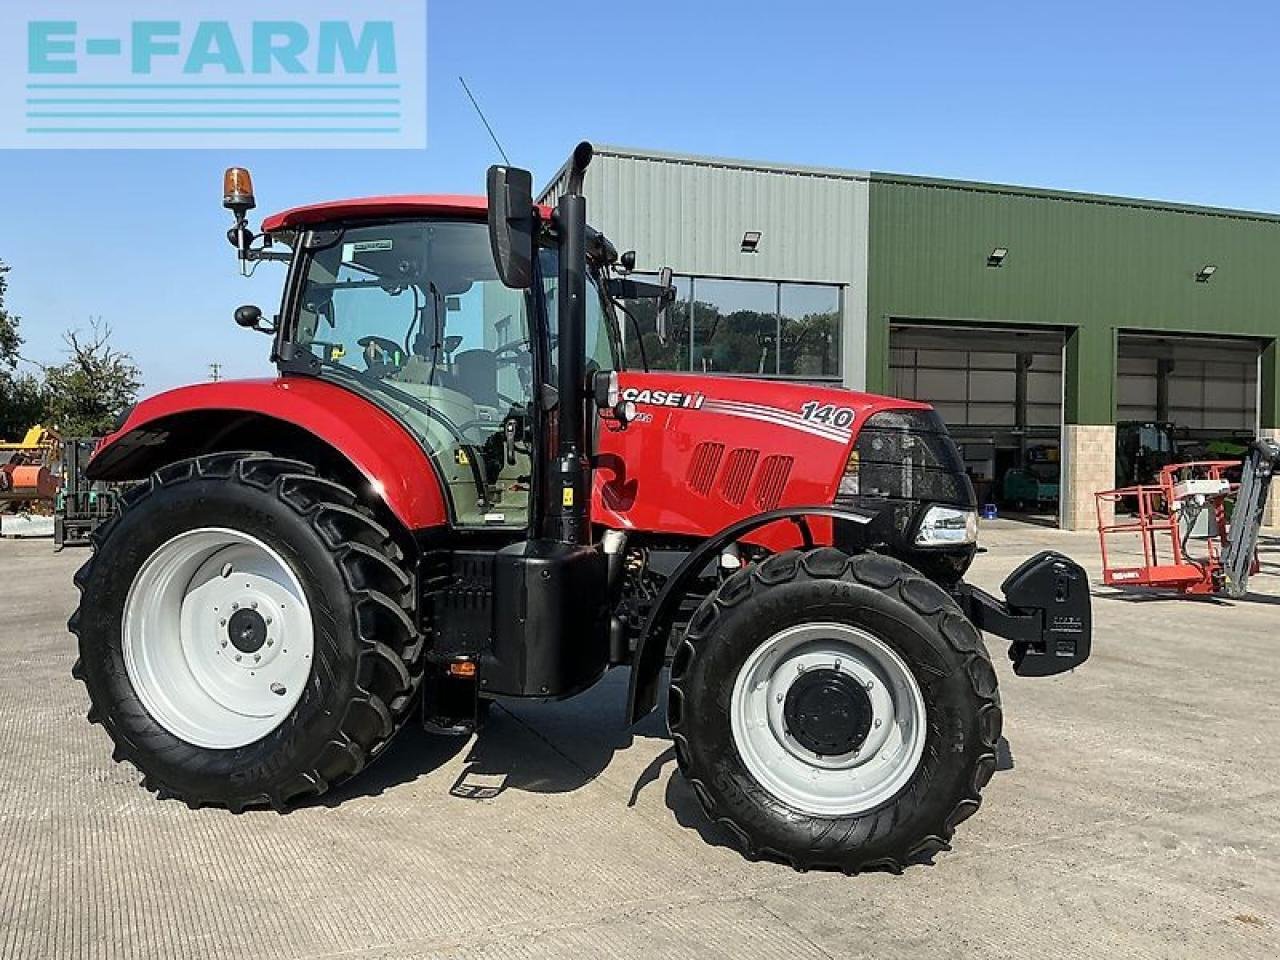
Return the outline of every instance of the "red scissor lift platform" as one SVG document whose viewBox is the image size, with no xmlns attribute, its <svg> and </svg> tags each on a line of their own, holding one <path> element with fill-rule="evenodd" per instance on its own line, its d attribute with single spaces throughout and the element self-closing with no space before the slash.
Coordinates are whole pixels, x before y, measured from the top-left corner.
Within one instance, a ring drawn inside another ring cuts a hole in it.
<svg viewBox="0 0 1280 960">
<path fill-rule="evenodd" d="M 1213 460 L 1174 464 L 1163 468 L 1155 485 L 1140 485 L 1099 492 L 1095 494 L 1105 584 L 1110 586 L 1164 588 L 1191 595 L 1220 593 L 1224 587 L 1223 556 L 1229 545 L 1229 501 L 1234 502 L 1241 484 L 1228 479 L 1227 472 L 1240 472 L 1242 462 Z M 1191 532 L 1199 517 L 1208 514 L 1207 532 L 1197 536 Z M 1258 570 L 1255 550 L 1248 563 L 1250 574 Z M 1194 540 L 1195 556 L 1187 551 Z M 1115 519 L 1103 521 L 1108 512 Z"/>
</svg>

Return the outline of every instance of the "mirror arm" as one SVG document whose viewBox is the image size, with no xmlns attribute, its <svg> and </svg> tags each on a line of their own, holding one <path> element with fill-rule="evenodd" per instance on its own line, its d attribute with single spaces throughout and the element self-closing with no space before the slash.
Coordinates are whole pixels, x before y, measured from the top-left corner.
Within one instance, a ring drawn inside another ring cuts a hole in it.
<svg viewBox="0 0 1280 960">
<path fill-rule="evenodd" d="M 263 261 L 284 262 L 290 262 L 293 254 L 283 251 L 264 250 L 266 249 L 249 249 L 243 259 L 253 262 Z"/>
<path fill-rule="evenodd" d="M 609 294 L 616 299 L 661 299 L 670 297 L 670 288 L 658 284 L 624 278 L 610 278 L 607 282 L 607 289 Z"/>
</svg>

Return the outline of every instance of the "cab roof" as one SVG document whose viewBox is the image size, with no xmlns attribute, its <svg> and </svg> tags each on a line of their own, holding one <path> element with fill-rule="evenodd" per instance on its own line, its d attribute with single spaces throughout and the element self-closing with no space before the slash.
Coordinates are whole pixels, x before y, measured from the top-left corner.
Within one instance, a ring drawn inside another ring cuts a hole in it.
<svg viewBox="0 0 1280 960">
<path fill-rule="evenodd" d="M 464 195 L 399 195 L 391 196 L 359 198 L 325 202 L 297 207 L 268 217 L 262 223 L 263 231 L 269 233 L 299 228 L 336 220 L 373 219 L 397 217 L 456 216 L 480 220 L 487 216 L 487 200 L 484 196 Z M 545 220 L 550 218 L 552 208 L 540 205 L 538 209 Z"/>
</svg>

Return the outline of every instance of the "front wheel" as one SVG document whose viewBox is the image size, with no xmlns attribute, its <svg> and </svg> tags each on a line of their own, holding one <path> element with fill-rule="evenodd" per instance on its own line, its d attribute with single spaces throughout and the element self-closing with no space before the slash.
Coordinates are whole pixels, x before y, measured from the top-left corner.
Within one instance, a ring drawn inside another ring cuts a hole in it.
<svg viewBox="0 0 1280 960">
<path fill-rule="evenodd" d="M 980 792 L 994 772 L 1001 717 L 995 674 L 979 634 L 946 593 L 910 567 L 881 555 L 848 556 L 832 548 L 779 554 L 732 576 L 698 609 L 674 657 L 668 717 L 680 765 L 708 816 L 724 825 L 749 856 L 770 856 L 802 869 L 827 867 L 850 872 L 873 868 L 900 869 L 908 862 L 948 847 L 956 825 L 978 809 Z"/>
</svg>

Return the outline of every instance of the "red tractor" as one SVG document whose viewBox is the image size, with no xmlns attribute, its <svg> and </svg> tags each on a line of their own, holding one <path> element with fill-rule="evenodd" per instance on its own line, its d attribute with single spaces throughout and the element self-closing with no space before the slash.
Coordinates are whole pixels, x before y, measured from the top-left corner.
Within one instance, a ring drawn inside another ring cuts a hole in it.
<svg viewBox="0 0 1280 960">
<path fill-rule="evenodd" d="M 623 301 L 650 300 L 662 336 L 671 272 L 652 284 L 627 275 L 635 260 L 587 226 L 581 186 L 592 148 L 574 150 L 568 187 L 554 210 L 533 204 L 528 171 L 491 167 L 487 198 L 403 195 L 314 205 L 269 217 L 256 237 L 245 222 L 255 202 L 246 171 L 228 171 L 225 203 L 237 219 L 229 235 L 243 261 L 280 260 L 289 265 L 280 313 L 268 324 L 257 307 L 240 307 L 236 321 L 271 336 L 277 378 L 192 385 L 138 403 L 99 446 L 86 472 L 91 481 L 139 481 L 95 538 L 95 555 L 76 576 L 82 602 L 71 620 L 92 712 L 151 791 L 195 805 L 290 808 L 361 772 L 413 716 L 434 731 L 470 734 L 493 699 L 565 699 L 593 685 L 610 667 L 630 667 L 629 723 L 665 702 L 679 765 L 709 817 L 723 824 L 749 856 L 773 856 L 797 867 L 893 868 L 946 847 L 994 771 L 1002 723 L 996 676 L 979 631 L 1007 636 L 1015 672 L 1038 677 L 1073 669 L 1090 655 L 1090 599 L 1084 571 L 1062 555 L 1043 553 L 1017 568 L 999 600 L 961 580 L 976 550 L 975 498 L 961 459 L 940 418 L 926 405 L 832 388 L 629 369 L 623 354 Z"/>
</svg>

